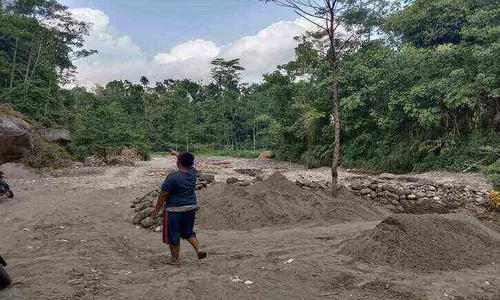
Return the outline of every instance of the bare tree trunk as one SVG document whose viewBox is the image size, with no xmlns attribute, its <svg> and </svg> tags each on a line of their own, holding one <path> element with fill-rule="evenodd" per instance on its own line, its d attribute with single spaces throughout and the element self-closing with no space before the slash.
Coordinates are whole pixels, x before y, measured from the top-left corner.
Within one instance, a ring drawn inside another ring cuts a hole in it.
<svg viewBox="0 0 500 300">
<path fill-rule="evenodd" d="M 332 104 L 334 120 L 334 139 L 335 137 L 334 146 L 332 166 L 331 173 L 332 171 L 332 196 L 337 197 L 339 189 L 338 188 L 338 169 L 340 154 L 340 125 L 341 127 L 340 118 L 339 104 L 338 85 L 338 70 L 334 61 L 332 64 L 332 88 L 333 92 L 332 97 Z"/>
<path fill-rule="evenodd" d="M 35 72 L 40 58 L 42 46 L 42 41 L 44 40 L 40 40 L 37 56 L 32 69 L 31 76 L 29 78 L 30 81 Z"/>
<path fill-rule="evenodd" d="M 12 89 L 14 84 L 14 79 L 16 63 L 17 52 L 18 48 L 18 44 L 19 38 L 16 37 L 15 42 L 15 46 L 13 56 L 12 66 L 11 70 L 9 86 L 9 89 Z"/>
<path fill-rule="evenodd" d="M 30 51 L 29 56 L 27 64 L 25 77 L 24 82 L 25 85 L 26 83 L 27 85 L 28 81 L 30 70 L 32 58 L 32 52 L 33 52 L 31 48 Z"/>
</svg>

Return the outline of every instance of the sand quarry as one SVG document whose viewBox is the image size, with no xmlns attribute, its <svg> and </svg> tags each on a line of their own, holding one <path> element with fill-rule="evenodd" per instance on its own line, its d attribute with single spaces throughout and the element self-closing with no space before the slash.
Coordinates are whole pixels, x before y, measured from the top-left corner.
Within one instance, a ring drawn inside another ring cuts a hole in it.
<svg viewBox="0 0 500 300">
<path fill-rule="evenodd" d="M 441 214 L 395 214 L 378 203 L 361 198 L 344 189 L 335 201 L 322 189 L 299 188 L 293 181 L 299 176 L 322 179 L 328 178 L 328 169 L 305 170 L 302 166 L 266 161 L 227 159 L 199 159 L 199 169 L 216 174 L 216 183 L 198 192 L 200 206 L 197 221 L 197 234 L 210 257 L 199 262 L 186 243 L 181 246 L 182 267 L 174 267 L 164 264 L 166 249 L 154 223 L 148 229 L 132 224 L 138 205 L 150 201 L 155 195 L 146 196 L 174 166 L 173 159 L 158 157 L 149 162 L 137 162 L 135 166 L 97 167 L 80 167 L 52 174 L 31 173 L 25 169 L 9 180 L 16 194 L 13 200 L 0 199 L 0 252 L 9 264 L 8 270 L 16 283 L 10 288 L 0 292 L 0 299 L 385 299 L 500 299 L 500 233 L 491 220 L 479 219 L 466 212 Z M 225 183 L 229 176 L 239 176 L 246 181 L 253 176 L 237 174 L 234 169 L 249 166 L 262 170 L 267 176 L 263 180 L 247 186 Z M 481 175 L 423 174 L 430 179 L 466 181 L 484 190 L 487 185 Z M 343 171 L 340 176 L 343 182 L 360 175 Z"/>
</svg>

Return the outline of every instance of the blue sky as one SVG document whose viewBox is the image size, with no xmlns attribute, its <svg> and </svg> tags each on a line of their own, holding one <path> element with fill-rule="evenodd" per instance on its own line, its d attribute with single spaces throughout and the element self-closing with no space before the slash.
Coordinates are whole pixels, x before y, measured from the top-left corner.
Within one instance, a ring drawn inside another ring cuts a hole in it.
<svg viewBox="0 0 500 300">
<path fill-rule="evenodd" d="M 218 44 L 227 44 L 243 36 L 254 34 L 260 30 L 278 21 L 289 20 L 294 20 L 296 17 L 292 11 L 270 4 L 266 4 L 257 0 L 143 0 L 139 1 L 121 0 L 65 0 L 61 2 L 71 8 L 89 7 L 103 11 L 110 19 L 113 27 L 120 33 L 129 35 L 135 43 L 145 51 L 152 53 L 169 49 L 176 45 L 190 40 L 199 39 L 210 40 Z"/>
</svg>

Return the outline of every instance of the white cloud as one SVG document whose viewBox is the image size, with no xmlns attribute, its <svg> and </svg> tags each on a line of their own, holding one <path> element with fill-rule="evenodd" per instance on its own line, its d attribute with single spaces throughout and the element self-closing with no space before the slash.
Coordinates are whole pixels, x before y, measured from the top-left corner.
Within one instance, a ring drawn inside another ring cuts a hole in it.
<svg viewBox="0 0 500 300">
<path fill-rule="evenodd" d="M 210 77 L 210 62 L 217 57 L 222 57 L 227 59 L 240 58 L 242 67 L 246 68 L 242 75 L 244 81 L 251 82 L 257 82 L 261 80 L 262 74 L 273 71 L 277 65 L 285 63 L 294 58 L 294 49 L 297 42 L 292 38 L 314 28 L 306 20 L 284 21 L 276 23 L 260 31 L 255 35 L 243 37 L 227 45 L 217 45 L 213 42 L 201 39 L 193 40 L 177 45 L 165 53 L 158 53 L 151 58 L 146 57 L 145 53 L 132 40 L 129 36 L 121 35 L 112 27 L 109 17 L 102 11 L 89 8 L 70 9 L 76 19 L 93 23 L 93 29 L 90 35 L 86 39 L 85 46 L 89 49 L 95 49 L 100 53 L 76 62 L 78 72 L 77 79 L 78 84 L 88 86 L 96 84 L 104 84 L 115 79 L 127 79 L 131 81 L 136 81 L 143 75 L 148 76 L 151 82 L 160 81 L 167 78 L 172 78 L 208 81 Z"/>
</svg>

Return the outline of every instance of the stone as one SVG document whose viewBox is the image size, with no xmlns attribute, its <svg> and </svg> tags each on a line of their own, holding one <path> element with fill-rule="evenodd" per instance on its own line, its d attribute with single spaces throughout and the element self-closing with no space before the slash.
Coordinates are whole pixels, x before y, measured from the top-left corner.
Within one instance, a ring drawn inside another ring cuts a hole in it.
<svg viewBox="0 0 500 300">
<path fill-rule="evenodd" d="M 135 207 L 135 212 L 139 212 L 145 209 L 150 207 L 151 205 L 152 204 L 148 201 L 144 201 L 146 202 L 143 202 L 137 205 L 136 209 Z"/>
<path fill-rule="evenodd" d="M 405 195 L 408 195 L 406 196 L 413 194 L 413 191 L 409 189 L 405 189 L 407 190 L 404 190 Z"/>
<path fill-rule="evenodd" d="M 65 129 L 60 129 L 51 128 L 47 129 L 41 129 L 37 132 L 43 140 L 50 142 L 54 142 L 58 143 L 62 146 L 67 146 L 72 140 L 71 136 L 70 131 Z"/>
<path fill-rule="evenodd" d="M 388 180 L 393 180 L 397 178 L 396 175 L 389 173 L 383 173 L 379 175 L 380 178 Z"/>
<path fill-rule="evenodd" d="M 403 194 L 404 195 L 400 195 L 400 200 L 406 200 L 407 196 Z"/>
<path fill-rule="evenodd" d="M 360 183 L 358 182 L 354 182 L 350 184 L 350 188 L 354 190 L 361 190 L 362 188 Z"/>
<path fill-rule="evenodd" d="M 421 204 L 429 200 L 429 198 L 427 197 L 421 197 L 423 198 L 418 198 L 417 203 L 417 204 Z"/>
<path fill-rule="evenodd" d="M 383 191 L 383 189 L 380 185 L 376 190 L 376 193 L 379 194 Z"/>
<path fill-rule="evenodd" d="M 422 192 L 417 192 L 416 195 L 417 199 L 423 198 L 426 197 L 426 194 Z"/>
<path fill-rule="evenodd" d="M 438 196 L 432 198 L 434 199 L 432 200 L 437 201 L 441 201 L 440 197 L 436 197 Z"/>
<path fill-rule="evenodd" d="M 12 161 L 22 158 L 24 154 L 33 149 L 32 130 L 31 126 L 23 120 L 21 114 L 15 111 L 8 105 L 2 104 L 0 107 L 0 165 Z"/>
<path fill-rule="evenodd" d="M 163 218 L 157 218 L 155 223 L 157 224 L 155 225 L 161 226 L 159 225 L 163 225 Z"/>
<path fill-rule="evenodd" d="M 239 180 L 239 179 L 234 177 L 230 177 L 226 179 L 226 183 L 229 184 L 234 184 L 238 182 Z"/>
<path fill-rule="evenodd" d="M 431 185 L 432 186 L 429 186 L 430 191 L 436 191 L 436 187 L 435 187 Z"/>
<path fill-rule="evenodd" d="M 133 204 L 129 207 L 133 208 L 136 208 L 136 204 Z"/>
<path fill-rule="evenodd" d="M 370 194 L 371 192 L 371 190 L 367 188 L 365 188 L 361 190 L 361 194 L 364 195 Z"/>
<path fill-rule="evenodd" d="M 155 220 L 151 217 L 147 217 L 141 221 L 141 225 L 146 228 L 148 228 L 155 224 Z"/>
<path fill-rule="evenodd" d="M 378 184 L 373 184 L 373 182 L 370 186 L 370 189 L 374 191 L 376 191 L 377 187 L 378 189 Z"/>
<path fill-rule="evenodd" d="M 417 198 L 418 197 L 414 194 L 409 194 L 408 196 L 407 194 L 407 199 L 412 200 L 416 200 Z"/>
<path fill-rule="evenodd" d="M 399 198 L 399 196 L 395 195 L 397 194 L 394 194 L 387 190 L 385 190 L 382 194 L 386 197 L 391 199 L 395 199 L 397 197 L 398 200 Z"/>
<path fill-rule="evenodd" d="M 396 206 L 400 205 L 400 204 L 398 200 L 389 198 L 389 202 L 394 205 Z"/>
<path fill-rule="evenodd" d="M 211 174 L 202 173 L 198 173 L 197 176 L 198 180 L 201 181 L 214 182 L 215 180 L 215 175 Z"/>
<path fill-rule="evenodd" d="M 390 204 L 389 200 L 388 199 L 383 197 L 380 197 L 378 198 L 380 203 L 383 204 Z"/>
<path fill-rule="evenodd" d="M 370 182 L 366 181 L 364 181 L 361 185 L 362 189 L 369 188 L 371 184 Z"/>
<path fill-rule="evenodd" d="M 402 189 L 396 188 L 394 192 L 396 194 L 401 197 L 402 196 L 406 195 L 405 194 L 405 193 Z"/>
<path fill-rule="evenodd" d="M 132 221 L 134 225 L 137 225 L 141 223 L 142 221 L 143 220 L 151 215 L 151 212 L 150 207 L 139 212 L 134 216 L 133 221 Z"/>
<path fill-rule="evenodd" d="M 395 212 L 396 212 L 397 209 L 396 206 L 395 206 L 392 204 L 385 204 L 384 207 L 389 210 Z"/>
<path fill-rule="evenodd" d="M 155 230 L 153 231 L 158 232 L 162 232 L 163 231 L 163 227 L 161 226 L 156 226 Z"/>
<path fill-rule="evenodd" d="M 236 185 L 243 186 L 248 186 L 252 183 L 249 181 L 240 181 L 236 183 Z"/>
<path fill-rule="evenodd" d="M 403 200 L 405 199 L 401 200 L 400 201 L 401 205 L 405 208 L 411 207 L 409 206 L 411 205 L 410 202 L 407 200 Z"/>
<path fill-rule="evenodd" d="M 263 181 L 267 178 L 266 174 L 262 173 L 260 173 L 256 175 L 256 179 L 260 181 Z"/>
</svg>

